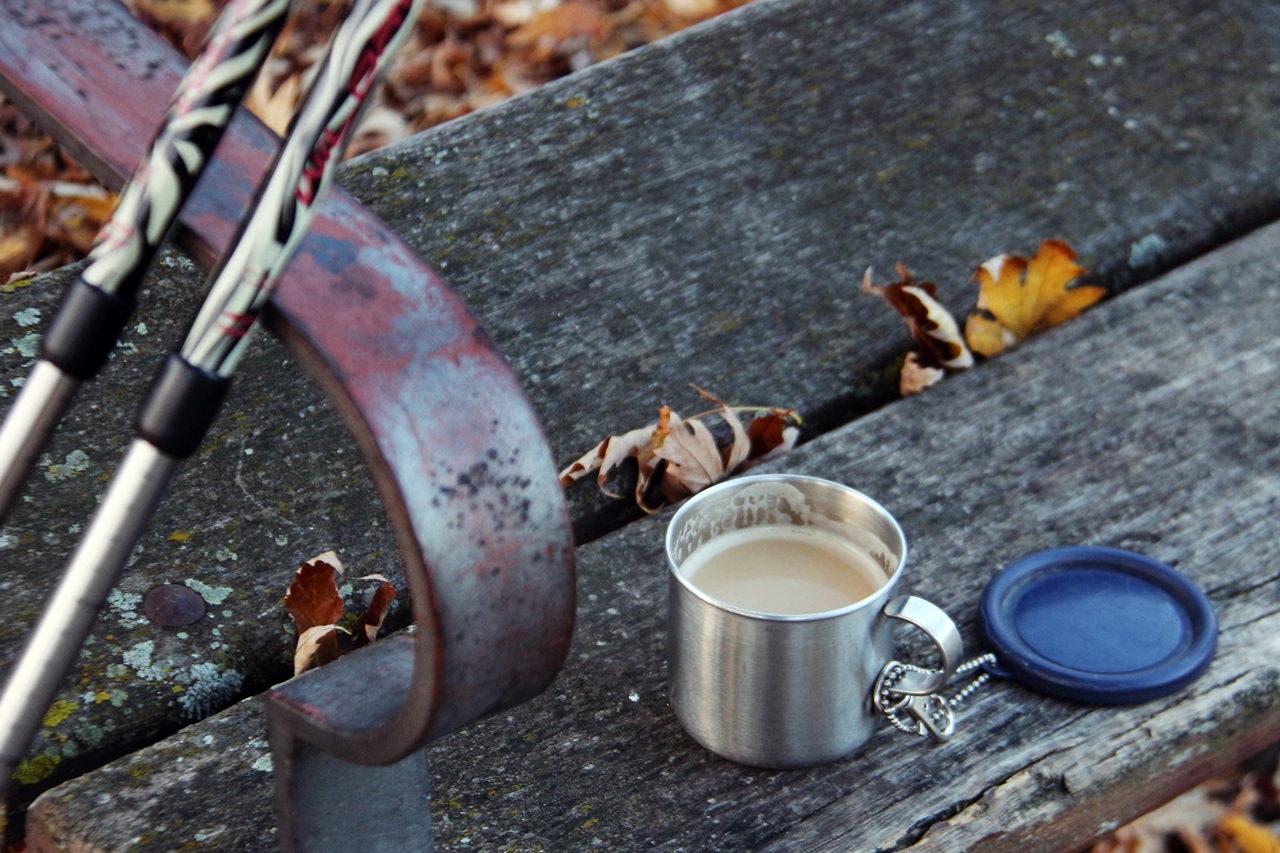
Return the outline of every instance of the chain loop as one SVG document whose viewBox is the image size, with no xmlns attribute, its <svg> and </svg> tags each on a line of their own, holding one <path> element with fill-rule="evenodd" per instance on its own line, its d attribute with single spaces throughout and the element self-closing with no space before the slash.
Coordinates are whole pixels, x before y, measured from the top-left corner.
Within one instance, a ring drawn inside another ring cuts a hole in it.
<svg viewBox="0 0 1280 853">
<path fill-rule="evenodd" d="M 947 700 L 940 692 L 921 697 L 898 692 L 893 688 L 909 673 L 929 674 L 930 670 L 892 660 L 882 670 L 876 682 L 873 697 L 874 704 L 896 728 L 905 733 L 920 736 L 929 736 L 939 742 L 947 740 L 954 731 L 954 710 L 990 679 L 990 673 L 982 672 L 953 697 Z M 995 655 L 987 653 L 967 661 L 956 668 L 954 677 L 965 676 L 996 660 Z"/>
</svg>

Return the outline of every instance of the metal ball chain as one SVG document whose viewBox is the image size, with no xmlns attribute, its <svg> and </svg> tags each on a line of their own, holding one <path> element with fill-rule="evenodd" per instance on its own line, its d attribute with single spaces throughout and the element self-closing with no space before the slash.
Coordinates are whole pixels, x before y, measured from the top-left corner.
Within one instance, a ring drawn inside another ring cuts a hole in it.
<svg viewBox="0 0 1280 853">
<path fill-rule="evenodd" d="M 966 700 L 978 689 L 991 680 L 990 672 L 983 671 L 957 694 L 948 701 L 948 706 L 954 709 Z M 952 678 L 965 676 L 977 669 L 996 661 L 996 656 L 991 653 L 985 653 L 958 666 Z"/>
<path fill-rule="evenodd" d="M 894 688 L 908 672 L 926 673 L 930 670 L 892 660 L 883 670 L 876 685 L 875 704 L 895 728 L 905 733 L 920 736 L 930 736 L 939 741 L 949 738 L 954 728 L 953 710 L 969 698 L 979 688 L 990 680 L 990 674 L 984 671 L 949 700 L 939 694 L 924 696 L 912 696 L 896 692 Z M 953 677 L 963 677 L 996 660 L 995 655 L 987 653 L 967 661 L 956 668 Z"/>
</svg>

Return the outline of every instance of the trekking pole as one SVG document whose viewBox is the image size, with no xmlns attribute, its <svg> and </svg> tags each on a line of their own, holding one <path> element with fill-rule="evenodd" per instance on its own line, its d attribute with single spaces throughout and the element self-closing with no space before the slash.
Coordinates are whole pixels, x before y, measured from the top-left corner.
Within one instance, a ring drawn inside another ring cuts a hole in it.
<svg viewBox="0 0 1280 853">
<path fill-rule="evenodd" d="M 110 486 L 14 668 L 0 698 L 0 784 L 6 784 L 32 738 L 118 574 L 126 562 L 178 464 L 197 449 L 224 399 L 236 364 L 279 275 L 297 247 L 332 177 L 361 111 L 394 52 L 408 34 L 424 0 L 358 0 L 335 35 L 319 73 L 253 205 L 240 222 L 235 241 L 213 274 L 209 294 L 181 349 L 168 357 L 139 415 L 138 430 Z"/>
<path fill-rule="evenodd" d="M 121 194 L 116 209 L 97 237 L 86 268 L 71 286 L 42 338 L 40 356 L 0 428 L 0 522 L 5 515 L 80 384 L 94 377 L 107 360 L 136 304 L 136 293 L 143 278 L 170 231 L 275 40 L 295 0 L 233 0 L 219 16 L 200 53 L 180 82 L 160 129 Z"/>
</svg>

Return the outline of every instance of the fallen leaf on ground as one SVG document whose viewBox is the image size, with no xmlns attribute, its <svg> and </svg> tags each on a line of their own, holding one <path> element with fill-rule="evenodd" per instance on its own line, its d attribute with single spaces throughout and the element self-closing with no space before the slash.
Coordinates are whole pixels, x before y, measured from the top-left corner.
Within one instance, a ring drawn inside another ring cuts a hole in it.
<svg viewBox="0 0 1280 853">
<path fill-rule="evenodd" d="M 302 74 L 295 74 L 277 82 L 269 74 L 263 73 L 258 76 L 248 92 L 245 102 L 246 107 L 276 134 L 282 136 L 286 134 L 296 109 L 304 94 Z"/>
<path fill-rule="evenodd" d="M 0 98 L 0 272 L 0 279 L 22 271 L 44 271 L 80 258 L 90 249 L 102 225 L 110 216 L 116 197 L 99 186 L 81 169 L 66 158 L 52 142 L 34 138 L 35 130 Z"/>
<path fill-rule="evenodd" d="M 396 588 L 382 575 L 369 575 L 360 580 L 379 580 L 379 586 L 375 591 L 365 612 L 358 620 L 355 633 L 355 646 L 359 647 L 375 641 L 396 596 Z"/>
<path fill-rule="evenodd" d="M 559 473 L 561 485 L 566 486 L 594 471 L 599 471 L 598 483 L 602 491 L 611 497 L 617 498 L 622 496 L 610 491 L 608 475 L 627 458 L 637 458 L 644 487 L 653 469 L 653 441 L 660 431 L 665 430 L 670 417 L 670 407 L 662 406 L 658 422 L 623 434 L 608 437 L 586 454 Z"/>
<path fill-rule="evenodd" d="M 1233 813 L 1226 816 L 1219 825 L 1219 832 L 1234 843 L 1244 853 L 1280 853 L 1280 837 L 1243 814 Z"/>
<path fill-rule="evenodd" d="M 294 658 L 294 675 L 322 666 L 340 657 L 342 653 L 338 639 L 338 631 L 345 631 L 332 624 L 315 626 L 300 633 L 297 640 Z"/>
<path fill-rule="evenodd" d="M 923 362 L 919 351 L 913 351 L 905 356 L 899 378 L 899 393 L 904 397 L 919 393 L 940 381 L 946 376 L 946 371 L 939 367 L 932 366 Z"/>
<path fill-rule="evenodd" d="M 1211 779 L 1109 834 L 1090 848 L 1088 853 L 1280 853 L 1280 771 L 1276 768 L 1280 753 L 1273 748 L 1247 761 L 1236 774 Z"/>
<path fill-rule="evenodd" d="M 558 5 L 540 12 L 509 35 L 508 44 L 529 51 L 534 62 L 545 62 L 557 55 L 566 55 L 589 50 L 604 43 L 612 31 L 612 22 L 604 12 L 581 0 L 566 0 Z"/>
<path fill-rule="evenodd" d="M 780 408 L 732 407 L 698 388 L 703 396 L 718 404 L 715 409 L 684 419 L 667 406 L 661 407 L 658 422 L 608 438 L 560 472 L 561 485 L 567 486 L 593 472 L 598 472 L 597 481 L 602 492 L 611 497 L 623 497 L 612 486 L 612 476 L 625 459 L 634 458 L 637 462 L 638 472 L 634 493 L 637 504 L 647 513 L 655 512 L 667 503 L 675 502 L 698 492 L 749 466 L 784 453 L 793 447 L 799 436 L 800 417 L 793 410 Z M 708 417 L 716 417 L 726 425 L 730 434 L 727 444 L 721 445 L 706 422 Z M 745 429 L 738 415 L 739 411 L 760 411 Z"/>
<path fill-rule="evenodd" d="M 557 79 L 583 67 L 664 37 L 706 19 L 746 4 L 749 0 L 435 0 L 423 9 L 414 31 L 381 85 L 344 156 L 354 157 Z M 86 183 L 85 194 L 74 200 L 43 191 L 33 203 L 4 186 L 6 176 L 0 174 L 0 232 L 6 239 L 0 247 L 0 282 L 17 273 L 36 274 L 83 258 L 106 217 L 93 193 L 105 192 L 0 95 L 0 168 L 39 162 L 50 167 L 39 181 Z M 286 129 L 329 39 L 351 4 L 342 0 L 315 0 L 296 7 L 246 99 L 246 105 L 277 131 Z M 225 0 L 123 0 L 137 17 L 192 59 L 200 50 Z M 587 103 L 576 95 L 568 101 L 575 108 Z"/>
<path fill-rule="evenodd" d="M 131 11 L 154 30 L 161 33 L 174 42 L 190 57 L 199 50 L 219 10 L 219 5 L 209 0 L 136 0 L 131 5 Z"/>
<path fill-rule="evenodd" d="M 914 282 L 906 266 L 898 263 L 897 270 L 901 281 L 881 286 L 874 285 L 870 267 L 865 273 L 862 285 L 863 293 L 880 296 L 905 319 L 913 338 L 921 348 L 907 355 L 901 373 L 899 387 L 903 396 L 919 392 L 941 380 L 948 370 L 964 370 L 974 365 L 973 357 L 962 336 L 953 315 L 937 300 L 937 288 L 932 282 Z"/>
<path fill-rule="evenodd" d="M 672 412 L 667 433 L 654 449 L 654 455 L 667 462 L 663 482 L 663 492 L 669 501 L 675 501 L 696 493 L 720 481 L 742 464 L 750 450 L 750 444 L 740 420 L 732 410 L 722 404 L 717 413 L 731 429 L 731 440 L 727 448 L 721 449 L 705 422 L 699 416 L 685 421 Z"/>
<path fill-rule="evenodd" d="M 799 435 L 798 417 L 793 410 L 773 408 L 764 411 L 754 417 L 747 428 L 747 436 L 750 442 L 749 459 L 755 462 L 763 461 L 777 454 L 785 453 L 793 447 Z"/>
<path fill-rule="evenodd" d="M 379 583 L 366 610 L 357 620 L 354 633 L 338 625 L 344 614 L 344 603 L 336 580 L 343 573 L 342 565 L 335 552 L 328 551 L 302 564 L 299 568 L 285 598 L 284 606 L 293 618 L 298 634 L 294 657 L 294 675 L 330 662 L 354 649 L 374 642 L 397 595 L 394 586 L 381 575 L 369 575 L 356 580 L 375 580 Z M 345 637 L 354 637 L 349 642 Z"/>
<path fill-rule="evenodd" d="M 665 7 L 672 14 L 691 19 L 702 19 L 713 16 L 721 11 L 719 0 L 664 0 Z"/>
<path fill-rule="evenodd" d="M 1030 260 L 1014 255 L 998 255 L 980 266 L 976 274 L 980 289 L 977 310 L 966 322 L 965 336 L 972 351 L 992 358 L 1034 334 L 1072 319 L 1106 295 L 1106 289 L 1095 285 L 1069 286 L 1087 270 L 1075 263 L 1076 255 L 1066 243 L 1058 240 L 1046 240 Z"/>
<path fill-rule="evenodd" d="M 329 551 L 315 557 L 299 566 L 284 601 L 284 606 L 292 617 L 300 635 L 315 627 L 335 624 L 342 618 L 345 603 L 338 591 L 336 579 L 344 570 L 335 552 Z"/>
</svg>

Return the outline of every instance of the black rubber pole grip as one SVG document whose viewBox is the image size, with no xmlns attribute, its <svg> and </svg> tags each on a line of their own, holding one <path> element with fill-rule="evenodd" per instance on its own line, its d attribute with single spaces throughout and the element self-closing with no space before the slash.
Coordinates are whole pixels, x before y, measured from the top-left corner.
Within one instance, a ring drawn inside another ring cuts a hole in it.
<svg viewBox="0 0 1280 853">
<path fill-rule="evenodd" d="M 83 382 L 93 378 L 106 362 L 136 305 L 135 299 L 115 296 L 78 278 L 67 290 L 60 306 L 46 330 L 41 343 L 40 356 L 73 378 Z"/>
<path fill-rule="evenodd" d="M 137 434 L 171 458 L 184 459 L 193 454 L 210 428 L 230 387 L 231 379 L 192 365 L 176 353 L 172 353 L 163 365 L 139 414 Z"/>
</svg>

